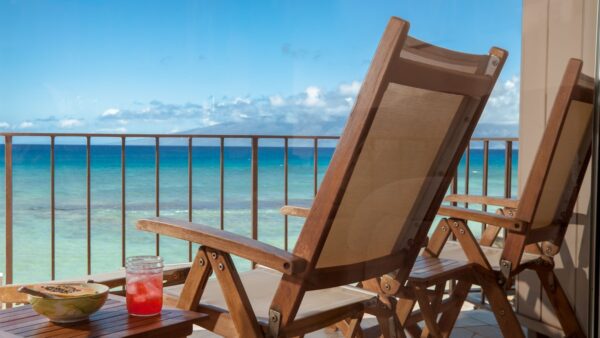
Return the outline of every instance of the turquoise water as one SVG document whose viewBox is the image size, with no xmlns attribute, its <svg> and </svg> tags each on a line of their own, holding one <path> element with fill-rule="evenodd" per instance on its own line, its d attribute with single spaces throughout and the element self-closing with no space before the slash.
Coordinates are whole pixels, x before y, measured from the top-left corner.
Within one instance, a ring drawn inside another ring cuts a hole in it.
<svg viewBox="0 0 600 338">
<path fill-rule="evenodd" d="M 13 210 L 14 282 L 25 282 L 50 279 L 51 260 L 50 253 L 50 149 L 48 145 L 13 145 Z M 55 149 L 56 215 L 56 278 L 70 278 L 85 275 L 87 263 L 86 238 L 86 146 L 76 145 L 57 145 Z M 121 266 L 121 146 L 103 145 L 91 145 L 91 257 L 93 273 L 115 270 Z M 155 253 L 155 235 L 135 230 L 135 221 L 141 218 L 155 216 L 155 147 L 141 146 L 126 146 L 126 256 Z M 259 239 L 279 247 L 284 245 L 284 221 L 278 210 L 284 202 L 284 148 L 260 146 L 259 153 L 258 197 L 259 201 Z M 224 153 L 225 182 L 224 191 L 224 229 L 248 236 L 251 234 L 251 183 L 250 170 L 251 148 L 242 146 L 226 146 Z M 195 222 L 219 227 L 219 146 L 193 146 L 193 218 Z M 188 220 L 188 148 L 184 146 L 161 146 L 160 151 L 160 215 Z M 289 147 L 289 204 L 304 206 L 310 205 L 313 195 L 313 148 L 300 145 Z M 504 149 L 489 149 L 489 195 L 504 195 Z M 160 238 L 160 253 L 169 264 L 188 260 L 188 243 L 176 239 Z M 483 165 L 482 149 L 471 149 L 469 193 L 481 193 Z M 4 210 L 5 195 L 0 195 L 0 271 L 4 271 L 5 259 Z M 320 183 L 334 149 L 321 147 L 318 152 L 318 177 Z M 290 217 L 288 240 L 292 248 L 302 225 L 302 220 Z M 516 192 L 518 150 L 513 151 L 512 192 Z M 0 151 L 0 189 L 4 192 L 4 147 Z M 459 192 L 464 192 L 464 157 L 459 168 Z M 248 268 L 248 262 L 240 262 L 240 269 Z M 478 233 L 478 226 L 473 226 L 474 233 Z"/>
</svg>

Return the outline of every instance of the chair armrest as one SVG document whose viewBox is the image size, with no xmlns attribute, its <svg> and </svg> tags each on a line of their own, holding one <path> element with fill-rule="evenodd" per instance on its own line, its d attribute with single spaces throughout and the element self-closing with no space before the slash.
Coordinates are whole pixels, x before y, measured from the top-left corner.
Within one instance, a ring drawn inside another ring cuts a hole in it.
<svg viewBox="0 0 600 338">
<path fill-rule="evenodd" d="M 250 238 L 204 225 L 178 220 L 166 218 L 153 218 L 139 220 L 136 225 L 138 229 L 189 241 L 209 247 L 213 249 L 233 254 L 271 268 L 286 274 L 295 274 L 303 271 L 306 265 L 306 261 L 302 258 L 296 256 L 286 251 Z"/>
<path fill-rule="evenodd" d="M 480 204 L 491 205 L 516 209 L 519 201 L 515 199 L 504 198 L 500 197 L 495 197 L 476 195 L 463 195 L 453 194 L 445 197 L 444 200 L 446 202 L 454 202 L 463 203 Z"/>
<path fill-rule="evenodd" d="M 505 228 L 517 232 L 522 232 L 526 231 L 526 222 L 524 222 L 515 218 L 471 209 L 447 206 L 441 206 L 438 211 L 438 215 L 453 218 L 490 224 Z"/>
<path fill-rule="evenodd" d="M 291 216 L 302 217 L 306 218 L 309 214 L 310 208 L 299 207 L 293 206 L 284 206 L 280 209 L 280 213 L 283 215 Z"/>
</svg>

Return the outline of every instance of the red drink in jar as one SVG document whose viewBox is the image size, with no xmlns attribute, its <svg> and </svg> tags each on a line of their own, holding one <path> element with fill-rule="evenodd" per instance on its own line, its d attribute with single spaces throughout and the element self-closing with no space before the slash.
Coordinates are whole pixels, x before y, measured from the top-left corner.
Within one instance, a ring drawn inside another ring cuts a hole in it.
<svg viewBox="0 0 600 338">
<path fill-rule="evenodd" d="M 132 315 L 141 316 L 152 316 L 160 313 L 162 308 L 163 286 L 163 262 L 161 257 L 155 256 L 136 256 L 127 258 L 126 269 L 126 296 L 128 312 Z"/>
</svg>

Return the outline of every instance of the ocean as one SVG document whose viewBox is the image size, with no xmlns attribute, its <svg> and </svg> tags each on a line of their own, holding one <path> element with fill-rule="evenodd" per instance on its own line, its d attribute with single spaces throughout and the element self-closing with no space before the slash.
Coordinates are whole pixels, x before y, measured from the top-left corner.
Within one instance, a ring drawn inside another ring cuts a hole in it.
<svg viewBox="0 0 600 338">
<path fill-rule="evenodd" d="M 49 280 L 51 275 L 50 178 L 50 149 L 48 145 L 33 145 L 15 144 L 13 148 L 13 227 L 14 267 L 13 282 L 20 283 Z M 87 274 L 86 205 L 86 145 L 57 145 L 55 149 L 56 247 L 56 279 L 74 278 Z M 121 267 L 121 147 L 114 145 L 91 145 L 91 251 L 92 273 L 112 271 Z M 155 254 L 155 235 L 135 230 L 135 221 L 141 218 L 155 216 L 155 146 L 127 145 L 126 150 L 126 256 Z M 278 212 L 284 201 L 284 147 L 260 145 L 259 149 L 258 192 L 258 239 L 282 248 L 284 244 L 284 218 Z M 224 229 L 247 236 L 251 236 L 251 148 L 247 146 L 225 146 L 224 151 Z M 219 188 L 220 159 L 218 146 L 193 146 L 193 221 L 219 228 L 220 221 Z M 160 146 L 160 215 L 188 220 L 188 148 L 184 146 Z M 313 197 L 313 148 L 300 143 L 289 147 L 289 205 L 309 206 Z M 489 149 L 488 195 L 499 196 L 504 195 L 504 149 Z M 188 262 L 188 243 L 180 240 L 160 237 L 160 254 L 167 263 Z M 483 150 L 471 149 L 470 158 L 469 193 L 481 194 L 483 179 Z M 5 271 L 5 194 L 0 192 L 0 272 Z M 334 149 L 330 147 L 319 147 L 318 152 L 318 178 L 320 183 L 326 170 Z M 289 248 L 293 247 L 302 225 L 302 219 L 289 217 Z M 512 163 L 512 196 L 517 192 L 518 149 L 514 149 Z M 458 191 L 464 194 L 465 160 L 464 156 L 458 169 L 459 178 Z M 0 147 L 0 191 L 4 192 L 4 147 Z M 249 262 L 237 260 L 240 271 L 249 268 Z M 478 236 L 480 227 L 475 225 L 471 228 Z"/>
</svg>

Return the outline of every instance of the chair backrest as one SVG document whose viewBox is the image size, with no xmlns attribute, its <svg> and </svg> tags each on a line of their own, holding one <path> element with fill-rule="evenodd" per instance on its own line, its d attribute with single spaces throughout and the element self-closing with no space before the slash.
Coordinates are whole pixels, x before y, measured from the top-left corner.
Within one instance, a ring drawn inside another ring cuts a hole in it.
<svg viewBox="0 0 600 338">
<path fill-rule="evenodd" d="M 451 180 L 451 175 L 465 149 L 507 56 L 505 51 L 493 47 L 488 55 L 471 55 L 443 49 L 408 37 L 409 23 L 392 17 L 385 31 L 355 104 L 294 250 L 294 254 L 305 258 L 309 263 L 307 288 L 321 288 L 360 281 L 399 269 L 400 275 L 407 276 L 426 237 L 429 228 Z"/>
<path fill-rule="evenodd" d="M 532 241 L 553 240 L 559 245 L 572 215 L 575 202 L 591 156 L 593 103 L 593 79 L 581 73 L 582 60 L 571 59 L 568 63 L 531 170 L 518 205 L 516 217 L 529 223 L 528 235 Z"/>
</svg>

